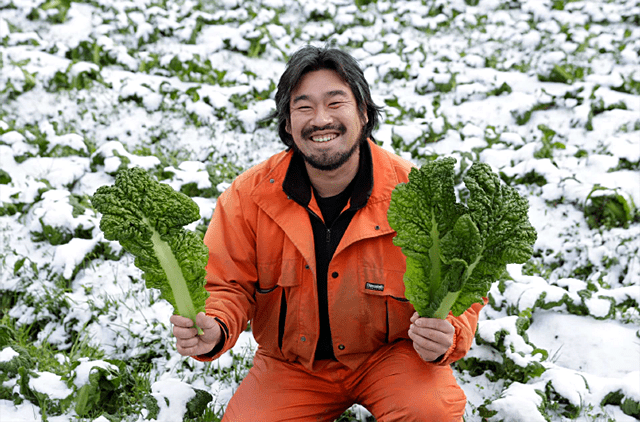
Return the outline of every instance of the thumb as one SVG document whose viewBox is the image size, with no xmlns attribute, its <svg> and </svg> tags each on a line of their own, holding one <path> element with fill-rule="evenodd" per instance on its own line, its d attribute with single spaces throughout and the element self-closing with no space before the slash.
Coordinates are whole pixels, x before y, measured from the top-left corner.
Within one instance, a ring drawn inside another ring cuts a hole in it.
<svg viewBox="0 0 640 422">
<path fill-rule="evenodd" d="M 204 330 L 213 328 L 214 326 L 218 324 L 216 320 L 212 317 L 207 315 L 203 312 L 201 312 L 196 315 L 196 325 L 202 329 Z"/>
<path fill-rule="evenodd" d="M 221 331 L 219 323 L 212 317 L 207 315 L 203 312 L 200 312 L 196 317 L 196 325 L 202 329 L 203 333 L 201 336 L 202 340 L 208 343 L 212 342 L 217 343 L 220 338 L 220 333 Z"/>
</svg>

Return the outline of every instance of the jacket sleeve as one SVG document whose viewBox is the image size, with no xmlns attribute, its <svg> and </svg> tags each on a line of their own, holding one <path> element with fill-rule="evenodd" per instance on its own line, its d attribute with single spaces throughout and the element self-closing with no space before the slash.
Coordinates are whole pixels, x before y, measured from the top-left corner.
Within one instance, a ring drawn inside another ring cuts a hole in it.
<svg viewBox="0 0 640 422">
<path fill-rule="evenodd" d="M 254 220 L 249 206 L 250 202 L 242 199 L 243 195 L 234 183 L 218 199 L 214 213 L 204 239 L 209 251 L 209 257 L 206 269 L 206 289 L 211 293 L 205 304 L 206 314 L 217 319 L 224 331 L 222 347 L 216 347 L 213 353 L 193 357 L 198 360 L 209 361 L 216 359 L 234 346 L 240 334 L 246 330 L 248 321 L 252 319 L 255 309 L 255 289 L 257 278 Z"/>
<path fill-rule="evenodd" d="M 446 319 L 455 329 L 453 341 L 452 345 L 442 358 L 435 363 L 439 365 L 448 365 L 464 357 L 468 352 L 473 342 L 478 322 L 479 314 L 481 310 L 488 301 L 488 298 L 483 298 L 484 304 L 476 303 L 474 304 L 462 314 L 456 317 L 450 313 Z"/>
</svg>

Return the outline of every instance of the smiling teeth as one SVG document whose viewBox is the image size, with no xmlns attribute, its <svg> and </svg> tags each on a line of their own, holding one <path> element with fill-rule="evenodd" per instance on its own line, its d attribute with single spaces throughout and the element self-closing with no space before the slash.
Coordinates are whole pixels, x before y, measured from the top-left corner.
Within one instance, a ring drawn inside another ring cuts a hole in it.
<svg viewBox="0 0 640 422">
<path fill-rule="evenodd" d="M 318 138 L 313 138 L 311 139 L 315 142 L 327 142 L 338 137 L 335 135 L 329 135 L 327 136 L 326 136 Z"/>
</svg>

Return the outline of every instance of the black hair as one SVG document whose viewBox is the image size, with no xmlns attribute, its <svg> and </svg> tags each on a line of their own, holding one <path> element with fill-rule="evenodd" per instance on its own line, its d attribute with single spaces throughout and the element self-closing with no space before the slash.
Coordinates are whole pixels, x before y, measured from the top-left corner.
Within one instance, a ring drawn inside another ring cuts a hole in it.
<svg viewBox="0 0 640 422">
<path fill-rule="evenodd" d="M 325 47 L 321 48 L 309 45 L 295 52 L 288 61 L 286 68 L 279 81 L 275 97 L 276 109 L 266 120 L 277 118 L 279 135 L 284 144 L 290 148 L 294 146 L 293 138 L 286 130 L 287 124 L 290 118 L 290 97 L 300 80 L 306 73 L 323 69 L 334 70 L 344 82 L 348 84 L 355 98 L 359 113 L 361 118 L 368 117 L 368 121 L 363 128 L 363 139 L 369 138 L 373 139 L 372 132 L 377 126 L 379 121 L 381 108 L 373 102 L 370 90 L 363 73 L 356 60 L 351 55 L 338 49 Z"/>
</svg>

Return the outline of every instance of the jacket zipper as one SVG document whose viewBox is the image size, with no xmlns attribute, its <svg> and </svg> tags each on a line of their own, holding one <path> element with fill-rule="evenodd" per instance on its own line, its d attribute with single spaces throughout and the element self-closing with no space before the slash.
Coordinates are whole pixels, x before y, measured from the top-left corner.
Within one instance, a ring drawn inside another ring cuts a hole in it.
<svg viewBox="0 0 640 422">
<path fill-rule="evenodd" d="M 325 234 L 325 240 L 327 248 L 330 244 L 331 240 L 331 228 L 340 217 L 342 214 L 339 215 L 333 223 L 331 227 L 327 227 L 323 220 L 317 214 L 312 211 L 308 209 L 308 212 L 311 214 L 321 222 L 322 222 L 325 227 L 326 231 Z"/>
</svg>

